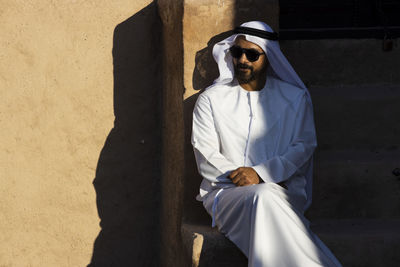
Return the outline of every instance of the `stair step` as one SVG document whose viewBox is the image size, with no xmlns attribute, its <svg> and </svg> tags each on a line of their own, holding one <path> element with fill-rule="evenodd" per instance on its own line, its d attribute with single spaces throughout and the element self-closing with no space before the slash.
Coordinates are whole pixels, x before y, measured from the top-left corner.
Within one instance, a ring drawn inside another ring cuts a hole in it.
<svg viewBox="0 0 400 267">
<path fill-rule="evenodd" d="M 318 39 L 316 40 L 285 40 L 280 42 L 281 47 L 285 55 L 292 64 L 294 68 L 304 82 L 311 84 L 332 85 L 354 84 L 392 83 L 400 83 L 400 77 L 399 73 L 400 65 L 400 49 L 396 48 L 389 52 L 382 50 L 383 39 Z"/>
<path fill-rule="evenodd" d="M 392 267 L 397 267 L 400 260 L 400 225 L 400 219 L 381 220 L 377 220 L 351 219 L 353 220 L 325 220 L 312 223 L 311 228 L 330 249 L 344 266 L 361 267 L 375 267 L 379 266 Z M 182 236 L 188 261 L 192 267 L 211 267 L 222 266 L 243 267 L 247 266 L 247 259 L 234 244 L 217 231 L 217 230 L 205 225 L 187 224 L 182 224 Z"/>
<path fill-rule="evenodd" d="M 399 266 L 400 258 L 400 219 L 382 220 L 377 220 L 373 219 L 367 220 L 353 220 L 321 221 L 315 224 L 312 224 L 311 228 L 326 245 L 330 248 L 333 253 L 339 260 L 343 266 L 362 267 L 394 267 Z"/>
<path fill-rule="evenodd" d="M 188 262 L 187 266 L 198 267 L 243 267 L 247 266 L 247 257 L 228 239 L 225 236 L 218 232 L 217 228 L 212 228 L 208 225 L 192 224 L 182 224 L 182 237 L 185 248 L 186 257 Z"/>
<path fill-rule="evenodd" d="M 313 100 L 316 127 L 319 146 L 326 149 L 373 148 L 394 147 L 400 148 L 400 140 L 398 137 L 400 133 L 400 125 L 397 120 L 400 116 L 400 85 L 367 85 L 365 86 L 321 87 L 313 87 L 309 89 Z"/>
<path fill-rule="evenodd" d="M 344 150 L 342 151 L 316 151 L 314 158 L 313 202 L 307 214 L 310 219 L 333 218 L 337 219 L 362 217 L 363 218 L 376 218 L 387 219 L 400 217 L 400 179 L 393 174 L 393 170 L 400 167 L 400 151 L 396 150 L 389 151 L 351 150 Z"/>
</svg>

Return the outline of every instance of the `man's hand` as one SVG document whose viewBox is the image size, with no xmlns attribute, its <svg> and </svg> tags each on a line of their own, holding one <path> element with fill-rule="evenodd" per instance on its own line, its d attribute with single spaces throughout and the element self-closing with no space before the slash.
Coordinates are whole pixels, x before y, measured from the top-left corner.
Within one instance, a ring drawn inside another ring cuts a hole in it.
<svg viewBox="0 0 400 267">
<path fill-rule="evenodd" d="M 255 170 L 253 168 L 249 167 L 240 167 L 230 173 L 229 177 L 236 186 L 245 186 L 254 184 L 258 184 L 262 181 Z"/>
</svg>

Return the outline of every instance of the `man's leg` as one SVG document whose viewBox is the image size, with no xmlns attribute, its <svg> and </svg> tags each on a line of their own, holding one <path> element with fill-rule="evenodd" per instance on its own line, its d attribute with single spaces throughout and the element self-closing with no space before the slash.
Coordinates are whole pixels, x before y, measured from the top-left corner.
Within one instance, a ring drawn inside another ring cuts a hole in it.
<svg viewBox="0 0 400 267">
<path fill-rule="evenodd" d="M 309 229 L 308 222 L 302 214 L 301 209 L 304 205 L 306 199 L 289 194 L 287 190 L 274 183 L 265 183 L 263 184 L 225 189 L 220 192 L 217 197 L 215 192 L 210 193 L 210 197 L 205 198 L 204 205 L 209 214 L 213 214 L 212 207 L 214 206 L 215 221 L 218 229 L 237 245 L 248 258 L 250 267 L 278 266 L 282 267 L 289 266 L 341 266 L 331 253 Z"/>
</svg>

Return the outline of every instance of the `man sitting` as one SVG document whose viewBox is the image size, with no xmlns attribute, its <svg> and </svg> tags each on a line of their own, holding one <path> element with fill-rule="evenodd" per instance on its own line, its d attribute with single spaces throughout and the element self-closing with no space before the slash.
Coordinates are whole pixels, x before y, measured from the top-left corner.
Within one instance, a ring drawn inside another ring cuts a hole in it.
<svg viewBox="0 0 400 267">
<path fill-rule="evenodd" d="M 213 49 L 213 55 L 218 65 L 220 77 L 199 96 L 193 112 L 193 121 L 192 142 L 199 172 L 203 177 L 198 198 L 212 217 L 214 225 L 248 257 L 248 266 L 269 266 L 274 267 L 297 266 L 342 266 L 329 250 L 309 228 L 307 219 L 303 215 L 311 202 L 312 168 L 312 155 L 317 144 L 310 95 L 304 85 L 280 50 L 276 35 L 266 23 L 254 21 L 243 24 L 235 29 L 233 35 L 215 45 Z"/>
</svg>

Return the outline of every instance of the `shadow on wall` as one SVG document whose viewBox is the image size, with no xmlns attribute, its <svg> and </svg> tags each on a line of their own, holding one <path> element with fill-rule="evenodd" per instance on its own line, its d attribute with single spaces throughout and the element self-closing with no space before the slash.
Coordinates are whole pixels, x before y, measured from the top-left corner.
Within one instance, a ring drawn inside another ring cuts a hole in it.
<svg viewBox="0 0 400 267">
<path fill-rule="evenodd" d="M 161 174 L 160 162 L 161 148 L 161 134 L 160 103 L 162 85 L 161 80 L 161 24 L 158 17 L 156 4 L 152 3 L 116 27 L 114 32 L 113 45 L 114 85 L 114 104 L 115 122 L 114 127 L 109 134 L 100 155 L 93 184 L 97 195 L 97 206 L 100 219 L 101 230 L 95 241 L 91 263 L 87 266 L 159 266 L 160 259 L 159 255 L 160 233 L 159 219 L 161 196 L 160 180 Z"/>
<path fill-rule="evenodd" d="M 193 71 L 192 85 L 197 93 L 191 96 L 184 101 L 184 115 L 185 143 L 185 158 L 184 205 L 184 221 L 197 223 L 201 222 L 206 224 L 210 223 L 210 219 L 202 206 L 201 202 L 196 201 L 195 196 L 199 193 L 199 188 L 202 178 L 198 173 L 191 142 L 192 112 L 198 96 L 204 89 L 212 84 L 219 74 L 217 65 L 213 58 L 212 53 L 213 46 L 217 43 L 228 37 L 231 33 L 230 31 L 226 31 L 211 38 L 208 42 L 206 47 L 196 52 L 195 61 L 195 67 Z"/>
</svg>

